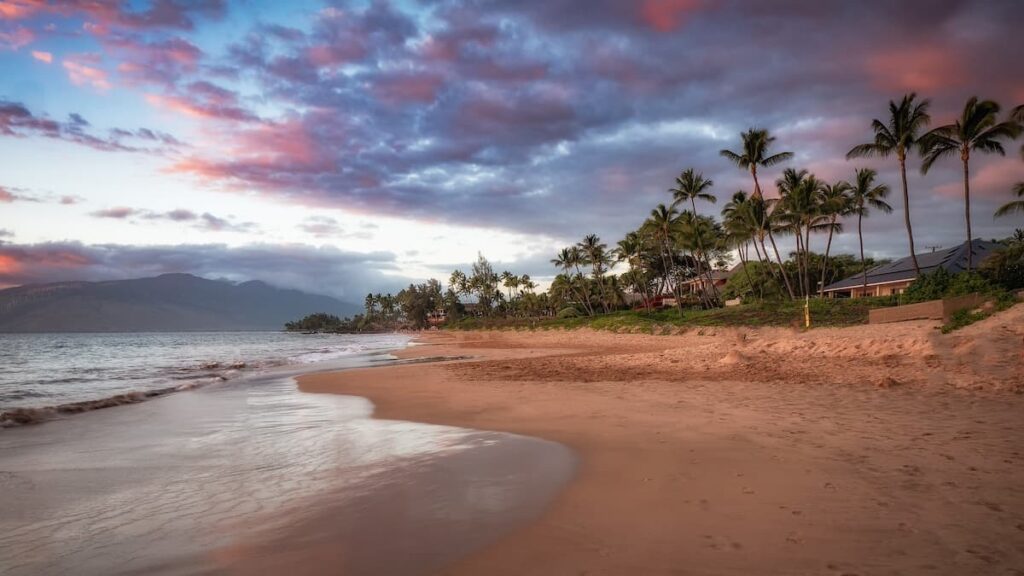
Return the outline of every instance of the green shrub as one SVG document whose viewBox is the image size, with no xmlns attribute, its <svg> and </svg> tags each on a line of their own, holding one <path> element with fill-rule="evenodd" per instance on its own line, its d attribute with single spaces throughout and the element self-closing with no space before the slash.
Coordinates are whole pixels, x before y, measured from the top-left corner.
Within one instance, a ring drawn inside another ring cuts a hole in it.
<svg viewBox="0 0 1024 576">
<path fill-rule="evenodd" d="M 556 317 L 560 319 L 572 318 L 576 318 L 580 316 L 579 311 L 574 307 L 570 306 L 559 310 Z"/>
</svg>

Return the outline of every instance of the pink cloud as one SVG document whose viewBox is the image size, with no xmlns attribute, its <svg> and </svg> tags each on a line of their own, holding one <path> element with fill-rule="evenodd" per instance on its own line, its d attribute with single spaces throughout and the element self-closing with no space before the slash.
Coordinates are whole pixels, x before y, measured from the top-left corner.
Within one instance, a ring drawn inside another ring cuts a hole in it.
<svg viewBox="0 0 1024 576">
<path fill-rule="evenodd" d="M 419 72 L 398 73 L 383 75 L 374 80 L 374 92 L 381 98 L 387 101 L 396 103 L 411 102 L 429 103 L 435 99 L 444 82 L 444 78 L 438 74 Z"/>
<path fill-rule="evenodd" d="M 870 55 L 865 64 L 866 70 L 875 85 L 881 89 L 891 91 L 913 91 L 924 92 L 935 91 L 960 85 L 967 76 L 961 59 L 953 46 L 921 44 L 912 46 L 890 48 Z"/>
<path fill-rule="evenodd" d="M 209 82 L 201 81 L 186 86 L 183 91 L 186 95 L 171 95 L 149 94 L 145 96 L 146 101 L 156 107 L 176 112 L 190 117 L 245 122 L 260 120 L 257 116 L 240 105 L 238 95 L 232 91 L 228 90 Z"/>
<path fill-rule="evenodd" d="M 226 9 L 225 0 L 192 0 L 188 2 L 180 2 L 173 0 L 152 0 L 144 10 L 137 10 L 129 2 L 100 0 L 62 0 L 58 2 L 47 0 L 2 0 L 0 4 L 0 19 L 14 20 L 27 18 L 42 13 L 65 17 L 80 16 L 91 20 L 86 24 L 92 24 L 104 29 L 112 25 L 128 28 L 166 28 L 193 29 L 196 16 L 216 18 L 224 14 Z"/>
<path fill-rule="evenodd" d="M 65 59 L 62 64 L 68 74 L 70 81 L 77 86 L 87 85 L 102 91 L 108 90 L 111 86 L 106 71 L 94 66 L 98 62 L 98 58 L 91 55 L 81 55 L 74 57 Z"/>
<path fill-rule="evenodd" d="M 670 32 L 679 28 L 684 22 L 687 15 L 699 9 L 701 4 L 700 0 L 644 0 L 640 7 L 640 14 L 644 23 L 658 32 Z"/>
<path fill-rule="evenodd" d="M 33 58 L 39 61 L 49 64 L 53 62 L 53 57 L 51 53 L 43 51 L 32 51 L 31 54 Z"/>
<path fill-rule="evenodd" d="M 127 207 L 115 207 L 101 210 L 91 213 L 91 215 L 98 218 L 121 219 L 125 219 L 132 216 L 138 215 L 139 211 L 133 208 Z"/>
<path fill-rule="evenodd" d="M 1012 186 L 1024 176 L 1020 161 L 1013 152 L 1014 148 L 1010 147 L 1007 151 L 1009 156 L 989 159 L 978 155 L 971 156 L 971 177 L 970 182 L 972 198 L 984 198 L 996 200 L 1008 199 Z M 932 170 L 926 178 L 934 178 L 932 174 L 950 174 L 951 180 L 933 188 L 934 193 L 945 198 L 963 198 L 962 165 L 958 155 L 949 158 L 944 164 L 949 171 Z"/>
<path fill-rule="evenodd" d="M 42 2 L 30 0 L 5 0 L 0 2 L 0 19 L 15 20 L 29 17 L 42 7 Z"/>
<path fill-rule="evenodd" d="M 0 31 L 0 48 L 4 49 L 17 50 L 33 42 L 35 38 L 34 33 L 28 29 L 23 27 L 19 27 L 10 32 Z"/>
</svg>

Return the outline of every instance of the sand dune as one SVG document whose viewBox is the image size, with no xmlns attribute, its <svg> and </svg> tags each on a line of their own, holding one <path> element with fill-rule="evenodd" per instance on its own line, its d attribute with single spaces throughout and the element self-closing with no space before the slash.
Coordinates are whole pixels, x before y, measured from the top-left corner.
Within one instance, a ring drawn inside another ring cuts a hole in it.
<svg viewBox="0 0 1024 576">
<path fill-rule="evenodd" d="M 558 441 L 576 450 L 581 458 L 580 473 L 541 520 L 447 568 L 445 574 L 949 574 L 1024 574 L 1024 386 L 1024 304 L 946 336 L 930 323 L 918 323 L 798 332 L 775 329 L 703 329 L 672 336 L 621 335 L 586 331 L 435 334 L 408 353 L 424 355 L 469 354 L 477 359 L 434 365 L 403 366 L 304 377 L 300 384 L 305 391 L 359 394 L 375 401 L 377 416 L 514 432 Z"/>
</svg>

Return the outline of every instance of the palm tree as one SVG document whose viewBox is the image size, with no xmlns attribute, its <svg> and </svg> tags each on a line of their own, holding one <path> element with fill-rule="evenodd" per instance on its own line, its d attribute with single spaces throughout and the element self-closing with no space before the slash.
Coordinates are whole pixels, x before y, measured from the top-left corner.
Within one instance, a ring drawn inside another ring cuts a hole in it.
<svg viewBox="0 0 1024 576">
<path fill-rule="evenodd" d="M 603 279 L 603 274 L 608 261 L 605 251 L 607 247 L 596 234 L 589 234 L 577 245 L 585 256 L 585 262 L 591 265 L 593 277 L 598 286 L 600 296 L 603 309 L 607 313 L 609 310 L 608 300 Z"/>
<path fill-rule="evenodd" d="M 999 208 L 995 214 L 995 217 L 1002 217 L 1017 212 L 1024 214 L 1024 182 L 1018 182 L 1012 189 L 1013 194 L 1022 200 L 1011 201 Z M 1010 116 L 1012 121 L 1016 122 L 1019 126 L 1024 125 L 1024 105 L 1020 105 L 1013 109 Z M 1020 151 L 1021 158 L 1024 160 L 1024 145 L 1022 145 Z"/>
<path fill-rule="evenodd" d="M 821 208 L 822 214 L 828 217 L 827 229 L 829 234 L 822 267 L 819 293 L 819 297 L 824 297 L 824 290 L 829 259 L 830 249 L 834 233 L 842 233 L 842 224 L 837 220 L 849 214 L 851 209 L 851 194 L 852 186 L 847 181 L 839 181 L 833 184 L 823 186 L 821 198 L 822 199 Z"/>
<path fill-rule="evenodd" d="M 934 128 L 922 137 L 919 144 L 924 160 L 921 167 L 922 174 L 926 174 L 935 162 L 942 157 L 959 153 L 963 168 L 966 229 L 968 246 L 967 257 L 967 271 L 971 270 L 973 250 L 970 245 L 972 238 L 970 208 L 970 189 L 969 166 L 971 152 L 995 153 L 1005 156 L 1005 151 L 999 140 L 1016 138 L 1020 132 L 1020 126 L 1012 120 L 999 122 L 997 117 L 1001 106 L 993 100 L 980 101 L 976 96 L 970 98 L 965 105 L 960 118 L 953 123 Z"/>
<path fill-rule="evenodd" d="M 753 215 L 750 202 L 745 192 L 741 190 L 734 193 L 731 199 L 723 208 L 722 212 L 723 222 L 728 238 L 736 247 L 748 285 L 754 287 L 747 267 L 748 263 L 747 247 L 752 243 L 759 261 L 763 266 L 763 261 L 757 247 L 756 242 L 752 242 L 757 227 Z M 760 292 L 763 299 L 763 285 Z"/>
<path fill-rule="evenodd" d="M 770 167 L 789 160 L 793 157 L 793 153 L 788 151 L 769 155 L 767 150 L 776 139 L 765 129 L 750 128 L 747 132 L 741 133 L 742 146 L 740 152 L 734 152 L 726 149 L 720 150 L 720 155 L 726 158 L 741 168 L 750 172 L 754 183 L 754 188 L 751 199 L 758 203 L 764 200 L 757 173 L 758 167 Z M 765 205 L 766 210 L 761 210 L 761 219 L 759 223 L 762 235 L 766 232 L 774 251 L 780 274 L 785 281 L 787 290 L 792 298 L 793 294 L 792 289 L 785 274 L 780 255 L 769 222 L 770 215 Z"/>
<path fill-rule="evenodd" d="M 689 202 L 694 216 L 698 215 L 696 204 L 697 199 L 707 201 L 713 204 L 717 202 L 717 198 L 708 191 L 713 185 L 713 180 L 704 178 L 702 174 L 691 168 L 684 171 L 675 180 L 676 187 L 668 190 L 673 194 L 673 207 L 683 202 Z M 715 286 L 711 272 L 711 267 L 700 231 L 697 226 L 695 237 L 697 247 L 703 259 L 708 283 L 712 290 L 714 303 L 719 300 L 718 290 Z"/>
<path fill-rule="evenodd" d="M 779 218 L 788 223 L 796 234 L 798 276 L 801 283 L 802 295 L 809 295 L 810 291 L 809 248 L 810 232 L 822 223 L 821 204 L 821 195 L 824 184 L 806 170 L 796 170 L 788 167 L 776 183 L 781 196 L 777 210 L 781 211 Z"/>
<path fill-rule="evenodd" d="M 845 155 L 847 159 L 872 156 L 887 157 L 896 154 L 900 169 L 903 195 L 905 225 L 907 230 L 911 258 L 917 275 L 921 274 L 915 251 L 909 205 L 909 197 L 906 174 L 906 158 L 908 153 L 918 142 L 919 132 L 930 123 L 928 111 L 930 100 L 926 99 L 916 102 L 916 92 L 904 96 L 898 105 L 895 101 L 889 101 L 889 116 L 888 123 L 884 123 L 878 119 L 874 119 L 871 125 L 875 135 L 875 141 L 855 146 Z"/>
<path fill-rule="evenodd" d="M 884 213 L 891 213 L 894 209 L 884 200 L 890 193 L 889 185 L 882 184 L 876 184 L 877 171 L 869 168 L 856 169 L 854 182 L 850 191 L 851 199 L 850 214 L 857 214 L 857 227 L 858 231 L 863 282 L 863 289 L 867 289 L 867 271 L 865 262 L 862 223 L 863 218 L 868 217 L 871 207 Z"/>
<path fill-rule="evenodd" d="M 618 242 L 614 253 L 618 262 L 626 262 L 629 267 L 629 277 L 642 298 L 644 307 L 649 311 L 650 305 L 650 300 L 647 289 L 646 274 L 644 263 L 645 240 L 639 231 L 632 231 L 627 233 L 623 239 Z"/>
<path fill-rule="evenodd" d="M 677 225 L 678 211 L 673 207 L 668 207 L 660 203 L 651 213 L 649 221 L 653 229 L 655 239 L 659 247 L 665 276 L 665 284 L 671 284 L 680 313 L 683 309 L 681 296 L 678 290 L 678 282 L 670 282 L 673 269 L 673 244 L 677 235 Z"/>
<path fill-rule="evenodd" d="M 574 267 L 577 272 L 577 276 L 581 276 L 579 269 L 581 259 L 581 255 L 578 247 L 575 246 L 562 249 L 556 258 L 551 260 L 551 263 L 562 270 L 573 295 L 584 307 L 589 316 L 594 314 L 589 302 L 589 298 L 583 298 L 572 281 L 572 276 L 570 272 Z"/>
<path fill-rule="evenodd" d="M 1013 194 L 1021 199 L 1012 201 L 1011 201 L 999 208 L 995 214 L 996 217 L 1001 217 L 1016 213 L 1024 214 L 1024 182 L 1018 182 L 1013 188 Z"/>
<path fill-rule="evenodd" d="M 512 273 L 506 270 L 501 273 L 499 277 L 502 282 L 502 284 L 508 291 L 508 302 L 511 303 L 512 301 L 512 289 L 514 285 L 513 278 L 516 278 Z"/>
</svg>

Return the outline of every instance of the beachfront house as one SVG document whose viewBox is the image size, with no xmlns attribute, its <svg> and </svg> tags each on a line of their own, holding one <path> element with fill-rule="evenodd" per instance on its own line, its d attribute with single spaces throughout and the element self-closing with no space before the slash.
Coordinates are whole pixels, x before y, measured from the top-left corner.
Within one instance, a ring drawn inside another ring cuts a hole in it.
<svg viewBox="0 0 1024 576">
<path fill-rule="evenodd" d="M 713 269 L 710 274 L 711 280 L 709 281 L 707 274 L 702 274 L 685 282 L 681 285 L 684 293 L 688 294 L 697 295 L 706 291 L 710 292 L 710 287 L 713 283 L 719 294 L 723 291 L 728 281 L 735 273 L 739 269 L 739 264 L 728 270 Z"/>
<path fill-rule="evenodd" d="M 909 256 L 896 261 L 869 269 L 867 273 L 866 286 L 863 274 L 858 274 L 827 286 L 823 289 L 827 297 L 840 298 L 855 298 L 869 296 L 886 296 L 903 293 L 917 277 L 914 268 L 912 260 Z M 968 242 L 955 247 L 917 255 L 918 263 L 922 274 L 927 274 L 941 268 L 953 275 L 967 269 Z M 977 267 L 1001 245 L 997 243 L 975 239 L 969 244 L 972 252 L 972 266 Z"/>
</svg>

